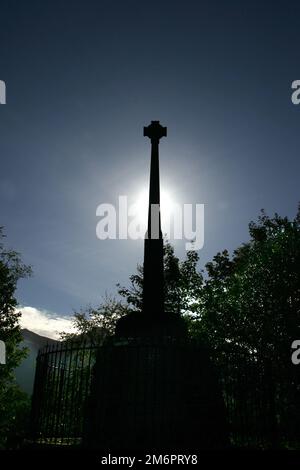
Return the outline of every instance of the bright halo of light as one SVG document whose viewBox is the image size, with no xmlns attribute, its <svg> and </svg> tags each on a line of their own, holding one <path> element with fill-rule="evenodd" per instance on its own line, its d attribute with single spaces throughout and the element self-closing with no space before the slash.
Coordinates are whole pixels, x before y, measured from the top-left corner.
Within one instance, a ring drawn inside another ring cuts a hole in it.
<svg viewBox="0 0 300 470">
<path fill-rule="evenodd" d="M 147 190 L 142 190 L 135 199 L 135 210 L 136 216 L 141 224 L 146 226 L 148 215 L 149 194 Z M 161 220 L 163 225 L 165 220 L 171 216 L 175 202 L 172 198 L 171 193 L 168 191 L 163 189 L 160 191 L 161 213 Z"/>
</svg>

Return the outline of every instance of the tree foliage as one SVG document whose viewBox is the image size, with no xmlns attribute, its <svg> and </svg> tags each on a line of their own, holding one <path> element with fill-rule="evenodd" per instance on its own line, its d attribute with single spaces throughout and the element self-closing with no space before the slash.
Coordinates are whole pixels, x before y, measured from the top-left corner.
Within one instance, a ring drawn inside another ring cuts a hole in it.
<svg viewBox="0 0 300 470">
<path fill-rule="evenodd" d="M 5 237 L 2 227 L 0 230 L 0 340 L 5 341 L 6 351 L 6 364 L 0 366 L 0 447 L 4 445 L 5 439 L 15 425 L 19 411 L 24 408 L 24 403 L 27 399 L 18 388 L 14 380 L 14 376 L 13 371 L 20 363 L 26 354 L 25 349 L 20 347 L 20 343 L 22 339 L 19 321 L 21 314 L 17 310 L 18 303 L 15 294 L 18 281 L 22 278 L 28 277 L 31 273 L 31 268 L 23 263 L 19 254 L 15 251 L 6 248 L 3 242 Z"/>
<path fill-rule="evenodd" d="M 250 241 L 236 249 L 231 258 L 226 250 L 216 255 L 206 266 L 208 276 L 203 287 L 198 315 L 198 325 L 209 336 L 209 342 L 217 348 L 236 347 L 252 354 L 259 359 L 290 365 L 290 343 L 299 336 L 300 314 L 300 210 L 294 220 L 289 221 L 287 217 L 281 217 L 277 214 L 271 219 L 263 210 L 257 221 L 249 224 Z"/>
<path fill-rule="evenodd" d="M 130 308 L 123 302 L 111 296 L 106 295 L 101 303 L 97 307 L 88 306 L 79 310 L 78 312 L 75 311 L 72 318 L 72 322 L 74 329 L 74 333 L 61 332 L 61 339 L 64 341 L 78 342 L 80 343 L 84 342 L 93 345 L 91 346 L 101 345 L 106 337 L 112 335 L 115 329 L 117 320 L 130 311 Z"/>
</svg>

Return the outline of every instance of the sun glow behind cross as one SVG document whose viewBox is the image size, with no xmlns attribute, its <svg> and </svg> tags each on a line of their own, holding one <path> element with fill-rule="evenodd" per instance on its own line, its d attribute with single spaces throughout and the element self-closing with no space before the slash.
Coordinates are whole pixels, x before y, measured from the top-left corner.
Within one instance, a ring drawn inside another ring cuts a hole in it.
<svg viewBox="0 0 300 470">
<path fill-rule="evenodd" d="M 148 191 L 144 190 L 139 193 L 135 199 L 135 208 L 136 216 L 139 222 L 143 226 L 147 226 L 148 211 L 149 199 L 149 195 Z M 161 216 L 162 230 L 164 229 L 164 225 L 166 222 L 172 215 L 174 208 L 175 203 L 170 192 L 166 190 L 162 189 L 160 193 L 160 198 L 161 202 L 160 204 L 161 212 Z"/>
</svg>

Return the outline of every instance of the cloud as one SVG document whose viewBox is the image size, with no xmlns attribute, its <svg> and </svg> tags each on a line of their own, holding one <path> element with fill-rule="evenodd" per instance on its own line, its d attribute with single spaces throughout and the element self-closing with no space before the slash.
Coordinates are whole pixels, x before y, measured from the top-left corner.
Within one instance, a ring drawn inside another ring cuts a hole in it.
<svg viewBox="0 0 300 470">
<path fill-rule="evenodd" d="M 61 316 L 55 313 L 33 307 L 28 306 L 24 306 L 16 309 L 22 313 L 21 320 L 20 319 L 21 328 L 25 328 L 31 331 L 40 335 L 55 339 L 59 339 L 59 335 L 62 331 L 67 332 L 73 332 L 75 331 L 71 321 L 70 317 L 65 316 Z"/>
</svg>

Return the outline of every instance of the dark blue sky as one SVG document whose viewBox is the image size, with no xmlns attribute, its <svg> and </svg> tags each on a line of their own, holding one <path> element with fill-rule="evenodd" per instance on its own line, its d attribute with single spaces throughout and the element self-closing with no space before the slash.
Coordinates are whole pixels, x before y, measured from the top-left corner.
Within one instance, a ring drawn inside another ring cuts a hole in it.
<svg viewBox="0 0 300 470">
<path fill-rule="evenodd" d="M 103 202 L 115 203 L 120 193 L 134 197 L 148 182 L 150 147 L 141 130 L 155 118 L 168 127 L 168 137 L 161 144 L 161 185 L 175 195 L 179 203 L 205 203 L 205 246 L 200 252 L 200 268 L 218 251 L 225 248 L 232 250 L 248 239 L 248 222 L 256 217 L 263 206 L 271 215 L 275 211 L 291 217 L 295 215 L 299 199 L 299 149 L 300 106 L 291 103 L 291 82 L 300 78 L 300 13 L 299 2 L 238 1 L 43 1 L 9 1 L 0 4 L 0 79 L 6 81 L 8 104 L 0 106 L 0 224 L 5 226 L 8 243 L 21 252 L 25 262 L 33 265 L 34 277 L 21 283 L 18 292 L 19 303 L 63 314 L 88 303 L 97 303 L 105 292 L 113 292 L 116 282 L 125 283 L 143 257 L 142 241 L 101 241 L 96 238 L 96 206 Z M 184 242 L 176 242 L 176 254 L 184 256 Z"/>
</svg>

